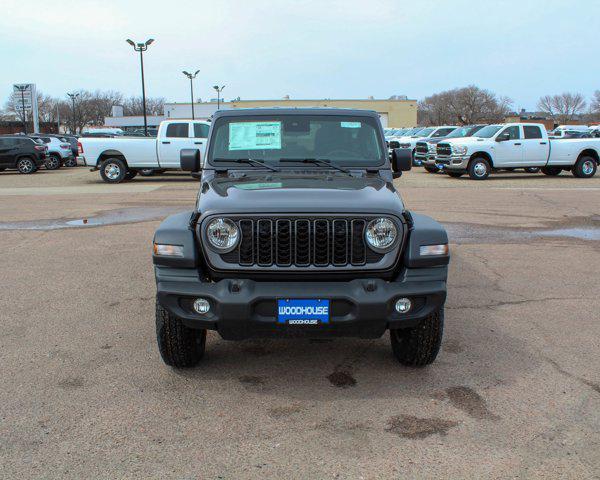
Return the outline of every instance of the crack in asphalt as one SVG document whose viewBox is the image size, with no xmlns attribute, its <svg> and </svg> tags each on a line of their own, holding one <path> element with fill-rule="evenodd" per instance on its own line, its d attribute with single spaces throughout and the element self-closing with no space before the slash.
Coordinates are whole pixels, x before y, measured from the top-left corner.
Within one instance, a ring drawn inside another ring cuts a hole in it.
<svg viewBox="0 0 600 480">
<path fill-rule="evenodd" d="M 589 387 L 597 393 L 600 393 L 600 383 L 591 381 L 577 375 L 571 373 L 562 368 L 557 362 L 547 357 L 546 356 L 546 361 L 552 365 L 555 369 L 557 371 L 560 373 Z"/>
</svg>

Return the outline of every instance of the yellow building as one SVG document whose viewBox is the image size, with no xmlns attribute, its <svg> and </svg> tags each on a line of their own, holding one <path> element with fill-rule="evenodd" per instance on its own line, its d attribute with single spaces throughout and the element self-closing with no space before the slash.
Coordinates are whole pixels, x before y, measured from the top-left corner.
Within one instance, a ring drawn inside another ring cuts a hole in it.
<svg viewBox="0 0 600 480">
<path fill-rule="evenodd" d="M 361 109 L 370 110 L 378 112 L 384 127 L 412 127 L 417 125 L 417 100 L 379 99 L 324 99 L 320 100 L 314 99 L 300 100 L 284 98 L 277 100 L 246 100 L 223 102 L 223 108 L 289 107 L 287 108 L 300 107 L 327 107 Z"/>
</svg>

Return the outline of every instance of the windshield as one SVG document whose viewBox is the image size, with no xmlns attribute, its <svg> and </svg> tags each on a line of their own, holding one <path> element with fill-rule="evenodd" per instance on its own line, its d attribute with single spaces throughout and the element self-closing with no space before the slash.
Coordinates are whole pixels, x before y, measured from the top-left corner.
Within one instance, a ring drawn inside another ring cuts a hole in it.
<svg viewBox="0 0 600 480">
<path fill-rule="evenodd" d="M 470 136 L 470 132 L 475 128 L 470 126 L 466 126 L 464 127 L 460 127 L 454 130 L 454 131 L 447 135 L 447 138 L 460 138 Z"/>
<path fill-rule="evenodd" d="M 483 138 L 490 138 L 496 134 L 502 127 L 502 125 L 490 125 L 483 128 L 477 132 L 473 135 L 474 137 Z"/>
<path fill-rule="evenodd" d="M 280 165 L 280 160 L 327 160 L 338 165 L 349 165 L 373 166 L 385 164 L 385 157 L 377 119 L 365 116 L 323 115 L 259 115 L 253 116 L 224 117 L 217 119 L 214 125 L 207 159 L 207 163 L 222 163 L 231 160 L 233 166 L 236 160 L 246 159 L 263 161 L 272 165 Z M 242 168 L 250 168 L 246 163 Z M 291 164 L 281 163 L 287 166 Z"/>
<path fill-rule="evenodd" d="M 417 130 L 412 136 L 417 135 L 421 137 L 426 137 L 430 135 L 435 129 L 433 128 L 424 128 L 420 130 Z"/>
</svg>

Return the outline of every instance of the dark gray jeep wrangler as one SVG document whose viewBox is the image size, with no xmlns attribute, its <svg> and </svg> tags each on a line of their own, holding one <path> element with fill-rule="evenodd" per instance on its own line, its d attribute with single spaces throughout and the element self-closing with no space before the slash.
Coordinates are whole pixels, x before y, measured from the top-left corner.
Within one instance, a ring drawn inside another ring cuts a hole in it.
<svg viewBox="0 0 600 480">
<path fill-rule="evenodd" d="M 201 179 L 195 210 L 167 217 L 155 233 L 153 258 L 157 286 L 156 319 L 158 346 L 164 362 L 175 367 L 192 367 L 203 357 L 207 329 L 216 330 L 223 339 L 236 340 L 257 337 L 341 337 L 380 338 L 389 328 L 393 353 L 402 364 L 416 366 L 428 365 L 436 358 L 442 339 L 448 261 L 448 239 L 445 230 L 431 218 L 407 211 L 392 181 L 411 167 L 411 152 L 398 149 L 388 158 L 383 132 L 377 113 L 357 109 L 257 109 L 221 111 L 214 115 L 204 160 L 196 149 L 181 151 L 181 167 Z"/>
</svg>

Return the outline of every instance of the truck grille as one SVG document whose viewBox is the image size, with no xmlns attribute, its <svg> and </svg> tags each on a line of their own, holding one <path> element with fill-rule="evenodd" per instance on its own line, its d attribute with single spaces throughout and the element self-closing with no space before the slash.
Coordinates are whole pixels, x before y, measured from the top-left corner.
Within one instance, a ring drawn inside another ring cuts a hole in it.
<svg viewBox="0 0 600 480">
<path fill-rule="evenodd" d="M 416 153 L 421 154 L 427 154 L 428 152 L 428 144 L 425 142 L 417 142 L 416 145 Z"/>
<path fill-rule="evenodd" d="M 445 156 L 449 156 L 452 154 L 451 145 L 449 144 L 443 143 L 439 143 L 437 146 L 437 155 Z"/>
<path fill-rule="evenodd" d="M 364 238 L 364 232 L 368 223 L 373 217 L 358 218 L 350 217 L 308 218 L 304 217 L 282 218 L 230 218 L 238 225 L 242 238 L 234 251 L 219 255 L 223 261 L 230 264 L 236 264 L 243 267 L 344 267 L 365 265 L 379 262 L 385 256 L 369 249 Z M 399 226 L 399 236 L 403 232 Z"/>
</svg>

